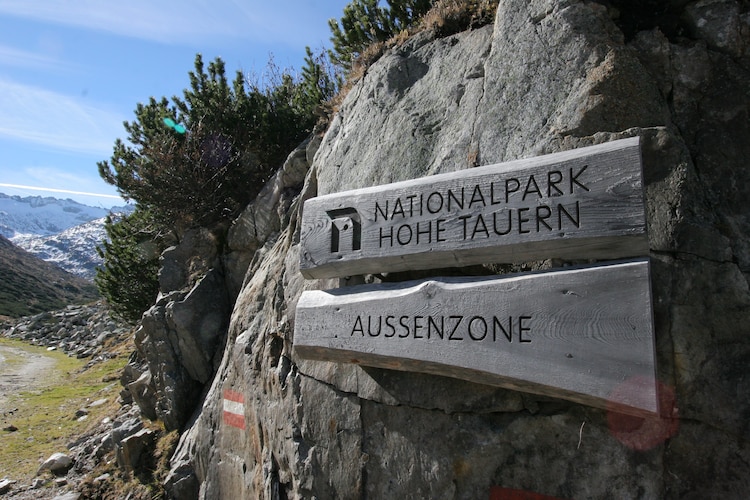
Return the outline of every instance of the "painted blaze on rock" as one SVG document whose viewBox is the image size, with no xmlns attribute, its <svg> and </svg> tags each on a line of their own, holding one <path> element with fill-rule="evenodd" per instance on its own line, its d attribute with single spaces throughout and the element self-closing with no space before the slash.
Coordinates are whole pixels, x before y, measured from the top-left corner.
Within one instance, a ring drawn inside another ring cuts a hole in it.
<svg viewBox="0 0 750 500">
<path fill-rule="evenodd" d="M 301 271 L 306 278 L 334 277 L 375 272 L 424 269 L 494 262 L 516 262 L 547 258 L 579 258 L 583 252 L 589 258 L 618 258 L 644 255 L 647 247 L 639 138 L 631 138 L 565 152 L 318 197 L 306 201 L 303 213 L 301 237 Z"/>
</svg>

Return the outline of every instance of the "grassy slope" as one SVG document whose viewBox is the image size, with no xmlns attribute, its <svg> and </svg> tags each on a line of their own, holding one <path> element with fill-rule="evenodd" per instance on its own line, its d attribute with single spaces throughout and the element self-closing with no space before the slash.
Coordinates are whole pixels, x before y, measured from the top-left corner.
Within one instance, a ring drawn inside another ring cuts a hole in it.
<svg viewBox="0 0 750 500">
<path fill-rule="evenodd" d="M 22 342 L 0 338 L 0 343 L 55 358 L 56 364 L 54 372 L 45 385 L 34 390 L 13 395 L 8 402 L 8 407 L 18 409 L 11 415 L 0 415 L 2 429 L 11 424 L 18 428 L 16 432 L 0 431 L 0 474 L 28 484 L 37 472 L 40 462 L 55 452 L 67 452 L 66 445 L 101 421 L 106 416 L 114 414 L 118 405 L 116 401 L 121 388 L 118 382 L 119 375 L 127 360 L 127 351 L 115 358 L 95 365 L 83 372 L 84 362 L 56 351 L 48 353 L 44 347 L 30 346 Z M 78 422 L 75 417 L 76 410 L 86 408 L 90 412 L 86 420 Z M 95 407 L 87 407 L 92 401 L 106 398 L 108 403 Z"/>
<path fill-rule="evenodd" d="M 4 237 L 0 236 L 0 315 L 19 317 L 62 308 L 69 304 L 91 302 L 99 297 L 94 285 L 87 281 L 64 271 L 53 264 L 43 261 L 14 245 Z"/>
</svg>

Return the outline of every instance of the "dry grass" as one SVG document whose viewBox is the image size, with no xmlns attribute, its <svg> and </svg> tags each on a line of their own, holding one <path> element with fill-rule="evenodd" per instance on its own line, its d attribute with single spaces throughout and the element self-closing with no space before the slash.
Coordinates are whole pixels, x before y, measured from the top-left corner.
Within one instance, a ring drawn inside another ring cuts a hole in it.
<svg viewBox="0 0 750 500">
<path fill-rule="evenodd" d="M 34 353 L 54 358 L 56 363 L 54 373 L 45 384 L 33 390 L 18 393 L 9 397 L 8 406 L 14 409 L 12 413 L 3 416 L 3 427 L 12 425 L 18 430 L 11 432 L 2 430 L 0 452 L 0 469 L 3 475 L 22 482 L 29 482 L 35 475 L 41 462 L 55 452 L 67 452 L 66 445 L 77 437 L 86 434 L 105 417 L 114 414 L 118 406 L 116 401 L 121 386 L 116 381 L 122 368 L 127 362 L 127 356 L 120 356 L 97 364 L 84 371 L 84 362 L 57 351 L 48 352 L 42 347 L 30 346 L 19 341 L 0 339 L 2 343 Z M 80 422 L 74 415 L 78 409 L 86 409 L 89 416 Z M 91 402 L 106 398 L 107 404 L 90 407 Z"/>
<path fill-rule="evenodd" d="M 158 436 L 153 455 L 150 459 L 149 470 L 145 470 L 139 477 L 132 477 L 124 475 L 116 466 L 114 460 L 103 462 L 80 484 L 79 490 L 84 498 L 95 498 L 99 500 L 117 500 L 128 497 L 132 500 L 156 500 L 166 497 L 163 485 L 170 469 L 169 460 L 174 452 L 179 441 L 179 434 L 176 430 L 165 434 L 163 426 L 158 422 L 150 422 L 145 425 L 158 432 Z M 106 481 L 99 481 L 95 479 L 103 474 L 110 474 L 110 479 Z"/>
<path fill-rule="evenodd" d="M 420 25 L 422 30 L 435 30 L 437 37 L 443 37 L 469 29 L 473 29 L 493 22 L 498 4 L 498 0 L 440 0 L 433 7 L 421 20 Z"/>
</svg>

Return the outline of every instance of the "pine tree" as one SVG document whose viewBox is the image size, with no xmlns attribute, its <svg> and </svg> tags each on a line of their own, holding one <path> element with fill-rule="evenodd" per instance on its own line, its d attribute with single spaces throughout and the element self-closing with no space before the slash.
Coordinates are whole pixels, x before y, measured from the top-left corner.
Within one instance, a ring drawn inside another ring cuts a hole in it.
<svg viewBox="0 0 750 500">
<path fill-rule="evenodd" d="M 153 304 L 158 292 L 158 282 L 157 275 L 159 263 L 159 256 L 164 246 L 158 228 L 151 214 L 137 207 L 132 214 L 119 217 L 107 217 L 105 224 L 107 239 L 97 250 L 104 261 L 103 265 L 96 270 L 95 283 L 100 292 L 110 305 L 114 315 L 133 323 L 137 322 L 145 311 Z"/>
<path fill-rule="evenodd" d="M 288 152 L 310 132 L 315 120 L 308 111 L 299 107 L 300 85 L 288 74 L 282 74 L 279 81 L 263 89 L 249 84 L 239 71 L 230 86 L 225 74 L 225 65 L 221 59 L 216 59 L 205 68 L 201 56 L 196 55 L 195 70 L 189 73 L 190 87 L 183 92 L 183 97 L 152 99 L 146 104 L 138 104 L 135 111 L 136 120 L 123 124 L 128 134 L 127 142 L 117 139 L 110 161 L 98 162 L 99 172 L 104 180 L 114 185 L 125 198 L 134 200 L 161 221 L 185 226 L 198 225 L 207 227 L 234 216 L 254 198 L 264 183 L 283 162 Z"/>
<path fill-rule="evenodd" d="M 412 25 L 430 9 L 435 0 L 387 0 L 388 7 L 379 7 L 379 0 L 354 0 L 345 7 L 341 20 L 330 19 L 329 24 L 332 34 L 331 40 L 333 45 L 330 55 L 332 61 L 344 68 L 347 72 L 351 70 L 353 63 L 360 54 L 370 45 L 379 42 L 384 42 L 401 31 Z"/>
<path fill-rule="evenodd" d="M 271 66 L 272 80 L 263 87 L 250 84 L 239 71 L 232 84 L 226 79 L 224 62 L 218 58 L 205 67 L 200 54 L 196 56 L 194 71 L 189 72 L 190 85 L 180 97 L 151 99 L 145 104 L 137 104 L 134 121 L 124 123 L 128 141 L 116 140 L 111 160 L 97 163 L 103 180 L 116 186 L 124 198 L 136 201 L 137 209 L 133 214 L 117 220 L 109 219 L 106 226 L 109 241 L 99 249 L 105 264 L 97 271 L 96 282 L 101 294 L 108 300 L 115 314 L 135 322 L 153 302 L 158 290 L 158 257 L 164 246 L 160 235 L 175 230 L 179 233 L 187 227 L 200 226 L 219 231 L 254 198 L 268 179 L 283 163 L 287 155 L 311 130 L 315 122 L 314 108 L 335 93 L 335 83 L 320 57 L 314 58 L 309 48 L 301 81 Z"/>
<path fill-rule="evenodd" d="M 309 46 L 306 49 L 305 64 L 302 69 L 300 85 L 300 91 L 298 94 L 298 106 L 304 113 L 315 114 L 318 106 L 332 99 L 336 94 L 342 83 L 342 76 L 336 74 L 335 70 L 326 57 L 324 52 L 315 56 Z"/>
</svg>

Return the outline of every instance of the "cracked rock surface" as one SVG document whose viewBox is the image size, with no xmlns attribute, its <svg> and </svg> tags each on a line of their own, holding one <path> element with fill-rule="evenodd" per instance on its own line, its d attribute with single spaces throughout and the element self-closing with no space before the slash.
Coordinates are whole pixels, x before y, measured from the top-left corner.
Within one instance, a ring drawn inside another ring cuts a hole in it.
<svg viewBox="0 0 750 500">
<path fill-rule="evenodd" d="M 487 498 L 492 487 L 514 488 L 562 498 L 714 498 L 741 498 L 750 489 L 750 377 L 749 277 L 750 273 L 750 168 L 750 94 L 750 15 L 745 1 L 670 2 L 670 8 L 683 12 L 679 31 L 672 25 L 667 33 L 648 23 L 617 24 L 635 14 L 596 2 L 573 0 L 500 1 L 495 24 L 439 39 L 427 31 L 386 52 L 352 89 L 319 145 L 303 183 L 287 186 L 281 224 L 258 244 L 235 304 L 220 364 L 172 462 L 169 488 L 179 498 Z M 304 280 L 299 272 L 298 221 L 301 204 L 308 197 L 580 147 L 631 136 L 641 136 L 649 233 L 658 373 L 667 412 L 657 421 L 626 420 L 583 405 L 435 376 L 297 359 L 292 349 L 295 305 L 303 290 L 337 288 L 338 280 Z M 241 394 L 242 425 L 222 418 L 227 390 Z M 269 197 L 268 214 L 279 211 L 279 197 Z"/>
</svg>

